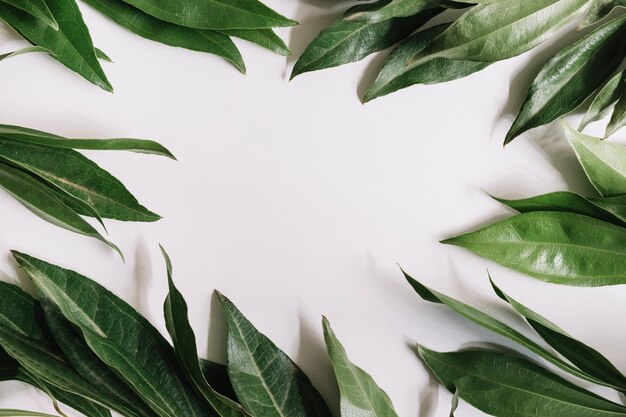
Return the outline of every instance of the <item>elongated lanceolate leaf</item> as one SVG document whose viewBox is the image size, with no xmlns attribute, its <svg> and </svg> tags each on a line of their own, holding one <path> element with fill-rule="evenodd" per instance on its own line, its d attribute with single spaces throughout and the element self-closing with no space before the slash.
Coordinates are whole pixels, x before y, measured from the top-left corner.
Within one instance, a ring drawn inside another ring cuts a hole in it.
<svg viewBox="0 0 626 417">
<path fill-rule="evenodd" d="M 280 15 L 257 0 L 182 0 L 178 1 L 162 0 L 124 0 L 129 4 L 160 20 L 191 28 L 219 30 L 226 29 L 254 29 L 292 26 L 298 23 Z"/>
<path fill-rule="evenodd" d="M 242 406 L 215 391 L 206 380 L 202 372 L 197 351 L 195 335 L 188 321 L 188 310 L 187 305 L 182 295 L 175 286 L 172 277 L 172 266 L 169 257 L 163 248 L 161 248 L 166 264 L 168 279 L 169 292 L 164 305 L 164 312 L 167 329 L 172 339 L 178 360 L 189 381 L 219 415 L 221 417 L 240 417 L 249 415 L 244 411 Z"/>
<path fill-rule="evenodd" d="M 355 365 L 350 361 L 344 348 L 336 337 L 327 319 L 323 318 L 324 337 L 326 345 L 340 390 L 341 417 L 398 417 L 391 401 L 387 394 L 378 386 L 370 375 Z"/>
<path fill-rule="evenodd" d="M 548 282 L 576 286 L 598 286 L 626 284 L 626 229 L 618 226 L 578 214 L 554 212 L 529 212 L 504 220 L 478 231 L 449 239 L 442 242 L 466 248 L 481 256 L 507 267 Z"/>
<path fill-rule="evenodd" d="M 128 414 L 126 409 L 117 405 L 107 397 L 103 396 L 71 367 L 51 337 L 45 323 L 42 310 L 37 301 L 16 286 L 0 282 L 0 294 L 3 301 L 0 305 L 0 345 L 16 360 L 29 376 L 26 380 L 32 384 L 45 390 L 46 386 L 39 384 L 40 380 L 57 388 L 93 401 L 106 407 L 118 410 L 123 414 Z"/>
<path fill-rule="evenodd" d="M 566 137 L 572 146 L 589 180 L 603 197 L 612 197 L 626 194 L 626 150 L 623 146 L 582 134 L 565 125 L 565 133 Z"/>
<path fill-rule="evenodd" d="M 450 81 L 464 77 L 488 67 L 489 63 L 456 60 L 445 58 L 437 58 L 421 63 L 414 61 L 413 56 L 423 49 L 434 39 L 446 29 L 449 25 L 440 25 L 417 33 L 407 38 L 398 45 L 387 59 L 373 84 L 369 87 L 362 101 L 366 102 L 416 84 L 432 84 Z"/>
<path fill-rule="evenodd" d="M 5 140 L 0 135 L 0 158 L 18 166 L 23 169 L 33 173 L 93 207 L 101 217 L 127 221 L 155 221 L 161 219 L 158 215 L 150 211 L 140 204 L 121 182 L 90 160 L 74 150 L 43 146 L 24 142 Z M 92 213 L 76 208 L 78 214 L 93 215 Z"/>
<path fill-rule="evenodd" d="M 90 349 L 149 405 L 158 416 L 165 417 L 177 416 L 194 417 L 212 415 L 203 405 L 191 387 L 186 384 L 184 375 L 178 366 L 174 350 L 154 327 L 142 316 L 129 305 L 95 282 L 75 272 L 58 267 L 24 254 L 14 251 L 13 254 L 19 265 L 30 278 L 41 295 L 56 305 L 64 316 L 78 328 Z"/>
<path fill-rule="evenodd" d="M 582 27 L 586 27 L 596 23 L 604 18 L 610 14 L 612 10 L 618 7 L 626 7 L 626 0 L 594 0 L 591 6 L 590 10 L 581 26 Z"/>
<path fill-rule="evenodd" d="M 46 0 L 46 3 L 59 26 L 58 31 L 46 23 L 21 10 L 0 2 L 0 18 L 35 45 L 47 49 L 53 57 L 70 69 L 78 73 L 91 82 L 107 91 L 113 91 L 112 87 L 99 64 L 92 41 L 79 9 L 74 0 Z"/>
<path fill-rule="evenodd" d="M 505 145 L 522 133 L 532 128 L 547 124 L 571 112 L 581 104 L 614 73 L 626 55 L 626 44 L 623 40 L 626 33 L 626 15 L 606 23 L 570 46 L 562 50 L 546 63 L 535 79 L 517 117 L 505 138 Z"/>
<path fill-rule="evenodd" d="M 515 354 L 483 349 L 449 353 L 439 353 L 420 346 L 419 354 L 443 385 L 451 392 L 458 390 L 459 397 L 485 413 L 496 416 L 525 417 L 605 417 L 626 415 L 626 408 L 570 383 L 559 376 Z"/>
<path fill-rule="evenodd" d="M 100 240 L 122 255 L 118 248 L 112 243 L 107 240 L 92 226 L 69 207 L 60 200 L 52 190 L 30 175 L 18 169 L 0 162 L 0 186 L 26 207 L 43 219 L 58 226 L 77 233 Z"/>
<path fill-rule="evenodd" d="M 0 416 L 5 417 L 17 417 L 21 416 L 42 417 L 59 417 L 53 415 L 42 413 L 32 411 L 28 411 L 15 409 L 0 409 Z"/>
<path fill-rule="evenodd" d="M 610 136 L 626 125 L 626 85 L 622 84 L 621 89 L 621 93 L 620 97 L 616 103 L 610 120 L 607 126 L 604 137 L 606 138 Z"/>
<path fill-rule="evenodd" d="M 612 105 L 620 98 L 624 84 L 626 73 L 625 71 L 621 71 L 612 77 L 602 88 L 598 93 L 592 102 L 583 119 L 578 130 L 582 131 L 588 124 L 604 118 L 610 113 Z"/>
<path fill-rule="evenodd" d="M 0 0 L 0 3 L 5 3 L 23 11 L 44 22 L 56 30 L 59 26 L 44 0 L 31 0 L 27 1 L 21 0 Z"/>
<path fill-rule="evenodd" d="M 49 133 L 19 126 L 0 124 L 0 137 L 15 140 L 58 148 L 92 150 L 106 150 L 127 151 L 164 156 L 175 159 L 174 155 L 167 149 L 158 143 L 151 140 L 122 138 L 110 139 L 88 139 L 82 138 L 70 139 Z"/>
<path fill-rule="evenodd" d="M 482 327 L 513 341 L 523 347 L 563 370 L 579 378 L 602 385 L 606 385 L 611 386 L 611 384 L 604 382 L 581 370 L 559 357 L 524 335 L 506 324 L 483 312 L 475 308 L 427 287 L 411 277 L 403 271 L 406 279 L 419 296 L 426 301 L 445 305 L 457 313 Z"/>
<path fill-rule="evenodd" d="M 496 286 L 494 282 L 490 280 L 496 294 L 502 299 L 511 305 L 516 312 L 524 317 L 533 329 L 552 347 L 585 373 L 605 382 L 622 391 L 626 390 L 626 377 L 619 372 L 612 363 L 596 350 L 573 338 L 560 328 L 540 315 L 509 296 Z"/>
<path fill-rule="evenodd" d="M 92 352 L 70 322 L 66 320 L 56 307 L 44 299 L 42 305 L 46 321 L 54 339 L 63 352 L 67 360 L 71 365 L 84 379 L 88 381 L 104 396 L 119 404 L 129 411 L 131 416 L 144 417 L 155 417 L 154 412 L 121 380 Z"/>
<path fill-rule="evenodd" d="M 619 226 L 626 227 L 626 198 L 620 198 L 620 201 L 613 202 L 607 201 L 609 199 L 588 199 L 572 192 L 554 192 L 538 196 L 516 200 L 510 200 L 495 198 L 498 201 L 522 213 L 542 211 L 566 212 L 580 214 L 611 223 Z"/>
<path fill-rule="evenodd" d="M 236 46 L 228 36 L 211 30 L 201 30 L 177 25 L 166 21 L 160 20 L 120 0 L 85 0 L 85 2 L 121 26 L 145 38 L 169 45 L 212 54 L 222 57 L 232 64 L 241 72 L 245 74 L 245 64 Z"/>
<path fill-rule="evenodd" d="M 438 57 L 483 62 L 494 62 L 518 55 L 531 49 L 545 40 L 578 15 L 586 8 L 589 0 L 536 0 L 530 1 L 505 0 L 492 3 L 482 4 L 473 7 L 458 19 L 443 33 L 424 49 L 412 58 L 419 63 Z"/>
<path fill-rule="evenodd" d="M 221 30 L 220 32 L 226 35 L 249 41 L 269 50 L 284 56 L 291 56 L 291 51 L 281 38 L 271 29 L 232 29 L 230 30 Z"/>
<path fill-rule="evenodd" d="M 315 389 L 308 378 L 287 355 L 283 352 L 270 340 L 256 329 L 243 315 L 227 297 L 217 293 L 228 323 L 228 372 L 238 398 L 246 410 L 256 417 L 330 417 L 331 415 L 319 392 Z"/>
<path fill-rule="evenodd" d="M 405 38 L 443 10 L 425 1 L 424 7 L 411 16 L 387 19 L 379 22 L 359 21 L 349 20 L 349 16 L 364 10 L 370 10 L 378 8 L 386 2 L 382 0 L 376 3 L 355 6 L 347 12 L 346 16 L 320 33 L 308 46 L 296 63 L 291 74 L 292 79 L 301 73 L 329 68 L 360 60 L 370 54 L 389 47 Z"/>
</svg>

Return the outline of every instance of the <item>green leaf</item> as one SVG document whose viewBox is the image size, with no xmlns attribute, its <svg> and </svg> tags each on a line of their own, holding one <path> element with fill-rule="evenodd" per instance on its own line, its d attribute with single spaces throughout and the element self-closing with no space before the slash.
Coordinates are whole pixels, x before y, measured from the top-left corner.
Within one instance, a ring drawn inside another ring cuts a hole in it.
<svg viewBox="0 0 626 417">
<path fill-rule="evenodd" d="M 29 53 L 34 53 L 39 52 L 48 54 L 55 55 L 47 49 L 42 47 L 36 46 L 32 46 L 28 47 L 25 47 L 21 49 L 8 53 L 0 54 L 0 61 L 10 58 L 18 56 Z M 102 51 L 96 48 L 95 50 L 97 58 L 109 62 L 113 61 Z"/>
<path fill-rule="evenodd" d="M 32 143 L 4 140 L 0 135 L 0 158 L 38 176 L 51 183 L 94 208 L 101 217 L 127 221 L 140 221 L 149 222 L 159 220 L 160 216 L 150 211 L 138 203 L 136 199 L 119 180 L 90 160 L 74 150 L 37 145 Z M 71 208 L 76 210 L 79 214 L 94 215 L 90 212 L 86 212 L 79 207 L 70 204 Z"/>
<path fill-rule="evenodd" d="M 626 390 L 626 377 L 619 372 L 612 363 L 596 350 L 577 340 L 572 337 L 553 323 L 543 317 L 520 303 L 505 293 L 490 279 L 493 289 L 499 297 L 511 305 L 516 312 L 524 317 L 533 329 L 551 346 L 582 371 L 622 391 Z"/>
<path fill-rule="evenodd" d="M 196 51 L 210 53 L 224 58 L 241 72 L 245 74 L 245 64 L 236 46 L 228 36 L 211 30 L 200 30 L 181 26 L 158 19 L 120 0 L 85 0 L 85 2 L 121 26 L 145 38 L 175 47 L 181 47 Z M 173 4 L 177 2 L 168 2 Z"/>
<path fill-rule="evenodd" d="M 0 299 L 11 301 L 0 305 L 0 344 L 20 365 L 30 377 L 25 379 L 45 390 L 45 386 L 33 381 L 41 380 L 59 389 L 85 398 L 128 415 L 125 409 L 99 393 L 98 389 L 92 386 L 85 380 L 70 366 L 50 335 L 45 323 L 42 310 L 37 301 L 16 286 L 0 282 Z"/>
<path fill-rule="evenodd" d="M 209 384 L 203 375 L 198 358 L 195 335 L 189 323 L 187 305 L 182 295 L 175 286 L 172 277 L 172 267 L 170 259 L 165 250 L 161 248 L 166 264 L 168 279 L 169 292 L 164 305 L 164 312 L 167 329 L 172 339 L 178 360 L 189 381 L 218 414 L 221 417 L 238 417 L 247 416 L 242 406 L 215 391 Z"/>
<path fill-rule="evenodd" d="M 167 149 L 158 143 L 151 140 L 122 138 L 116 139 L 86 139 L 82 138 L 74 139 L 70 139 L 49 133 L 19 126 L 7 125 L 0 124 L 0 137 L 31 143 L 58 148 L 90 150 L 110 150 L 127 151 L 164 156 L 175 159 L 174 155 Z"/>
<path fill-rule="evenodd" d="M 603 197 L 612 197 L 626 194 L 626 150 L 623 146 L 582 134 L 565 125 L 565 133 L 566 137 L 572 146 L 589 180 Z"/>
<path fill-rule="evenodd" d="M 414 61 L 413 57 L 446 29 L 448 25 L 444 24 L 417 33 L 407 38 L 398 45 L 387 59 L 376 79 L 364 95 L 363 101 L 366 102 L 416 84 L 432 84 L 450 81 L 464 77 L 488 67 L 489 63 L 475 62 L 449 59 L 445 58 L 436 58 L 420 64 Z"/>
<path fill-rule="evenodd" d="M 449 239 L 442 242 L 466 248 L 481 256 L 507 267 L 548 282 L 577 286 L 598 286 L 626 284 L 626 229 L 618 226 L 578 214 L 555 212 L 529 212 L 501 221 L 478 231 Z"/>
<path fill-rule="evenodd" d="M 626 125 L 626 85 L 622 83 L 621 88 L 621 93 L 620 97 L 615 105 L 611 118 L 607 126 L 605 134 L 605 139 L 612 135 L 620 129 Z"/>
<path fill-rule="evenodd" d="M 119 404 L 126 410 L 130 411 L 129 415 L 140 417 L 151 417 L 155 416 L 151 409 L 92 352 L 70 322 L 65 319 L 55 306 L 45 299 L 41 302 L 46 321 L 55 341 L 63 352 L 67 360 L 78 374 L 97 388 L 102 395 Z"/>
<path fill-rule="evenodd" d="M 222 395 L 236 402 L 238 401 L 231 382 L 228 375 L 228 370 L 226 365 L 219 364 L 205 359 L 200 359 L 200 365 L 202 373 L 209 384 L 213 389 Z"/>
<path fill-rule="evenodd" d="M 459 396 L 473 406 L 488 414 L 497 416 L 526 417 L 602 417 L 626 415 L 626 408 L 570 383 L 557 375 L 515 354 L 499 352 L 494 350 L 480 349 L 449 353 L 439 353 L 420 346 L 419 353 L 428 366 L 447 389 L 451 391 L 458 389 Z"/>
<path fill-rule="evenodd" d="M 517 117 L 505 138 L 505 145 L 524 132 L 532 128 L 547 124 L 571 112 L 581 104 L 614 73 L 626 55 L 626 44 L 623 40 L 626 29 L 626 15 L 606 23 L 570 46 L 562 50 L 546 63 L 535 79 Z"/>
<path fill-rule="evenodd" d="M 516 200 L 510 200 L 495 198 L 498 201 L 521 213 L 525 213 L 542 211 L 575 213 L 591 217 L 620 226 L 626 227 L 626 198 L 620 197 L 620 201 L 612 202 L 605 199 L 588 199 L 572 192 L 555 192 L 529 198 Z"/>
<path fill-rule="evenodd" d="M 18 9 L 0 2 L 0 18 L 35 45 L 47 49 L 53 57 L 70 69 L 78 73 L 86 79 L 107 91 L 113 92 L 113 88 L 107 79 L 98 61 L 92 41 L 79 9 L 74 0 L 45 0 L 48 6 L 59 25 L 58 31 L 41 20 Z"/>
<path fill-rule="evenodd" d="M 424 49 L 413 57 L 417 64 L 437 57 L 490 63 L 516 56 L 531 49 L 547 39 L 583 11 L 589 0 L 536 0 L 530 1 L 504 0 L 492 3 L 482 4 L 473 7 L 458 19 L 444 32 Z"/>
<path fill-rule="evenodd" d="M 290 56 L 291 52 L 287 45 L 283 41 L 272 29 L 232 29 L 230 30 L 221 30 L 220 32 L 226 35 L 242 39 L 256 44 L 262 47 L 285 56 Z"/>
<path fill-rule="evenodd" d="M 107 240 L 92 226 L 59 199 L 54 191 L 28 174 L 18 169 L 0 162 L 0 186 L 26 207 L 39 217 L 51 223 L 76 233 L 97 239 L 109 246 L 116 251 L 122 256 L 120 250 L 112 243 Z"/>
<path fill-rule="evenodd" d="M 0 416 L 7 417 L 29 416 L 34 417 L 58 417 L 53 415 L 31 411 L 20 410 L 14 409 L 0 409 Z"/>
<path fill-rule="evenodd" d="M 47 5 L 45 0 L 31 0 L 27 1 L 21 0 L 0 0 L 0 3 L 5 3 L 23 11 L 42 21 L 56 30 L 59 28 L 58 24 Z"/>
<path fill-rule="evenodd" d="M 336 337 L 327 319 L 323 318 L 324 337 L 326 345 L 340 390 L 341 417 L 394 417 L 398 416 L 388 395 L 378 386 L 370 375 L 352 363 L 348 358 L 344 348 Z"/>
<path fill-rule="evenodd" d="M 595 0 L 592 4 L 590 10 L 581 26 L 582 27 L 586 27 L 594 24 L 603 19 L 610 14 L 613 9 L 619 7 L 626 7 L 626 0 Z"/>
<path fill-rule="evenodd" d="M 346 16 L 321 32 L 307 47 L 296 63 L 291 74 L 291 79 L 302 73 L 329 68 L 360 60 L 370 54 L 385 49 L 402 40 L 443 10 L 427 2 L 421 10 L 417 10 L 414 15 L 406 17 L 392 18 L 378 22 L 360 21 L 353 21 L 349 19 L 350 15 L 363 11 L 374 10 L 385 4 L 386 0 L 381 0 L 375 3 L 355 6 L 347 12 Z"/>
<path fill-rule="evenodd" d="M 243 315 L 228 298 L 218 292 L 220 302 L 228 323 L 228 372 L 238 398 L 246 410 L 256 417 L 330 417 L 331 415 L 319 392 L 315 389 L 308 378 L 293 361 L 270 340 L 256 329 Z"/>
<path fill-rule="evenodd" d="M 189 417 L 206 416 L 208 411 L 202 404 L 191 387 L 186 384 L 184 375 L 178 366 L 174 350 L 157 330 L 142 316 L 125 302 L 95 282 L 75 272 L 58 267 L 24 254 L 14 251 L 13 255 L 22 269 L 29 277 L 41 295 L 55 304 L 66 318 L 75 325 L 91 350 L 124 381 L 161 417 L 182 416 Z"/>
<path fill-rule="evenodd" d="M 513 341 L 523 347 L 563 370 L 581 379 L 603 385 L 613 386 L 577 368 L 524 335 L 506 324 L 475 308 L 429 288 L 425 286 L 411 277 L 403 271 L 405 277 L 409 283 L 422 299 L 431 302 L 445 305 L 460 315 L 480 326 Z"/>
<path fill-rule="evenodd" d="M 219 30 L 228 29 L 255 29 L 292 26 L 298 23 L 280 15 L 257 0 L 181 0 L 177 1 L 163 0 L 124 0 L 129 4 L 160 20 L 191 28 Z"/>
<path fill-rule="evenodd" d="M 580 125 L 578 130 L 582 131 L 588 124 L 606 117 L 611 112 L 611 106 L 620 98 L 626 78 L 626 71 L 621 71 L 612 77 L 602 88 L 595 97 L 585 115 Z"/>
</svg>

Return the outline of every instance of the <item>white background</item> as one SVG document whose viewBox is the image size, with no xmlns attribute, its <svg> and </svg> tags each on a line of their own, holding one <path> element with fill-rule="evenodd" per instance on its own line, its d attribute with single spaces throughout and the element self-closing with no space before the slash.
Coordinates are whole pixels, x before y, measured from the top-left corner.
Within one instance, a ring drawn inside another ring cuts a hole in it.
<svg viewBox="0 0 626 417">
<path fill-rule="evenodd" d="M 239 41 L 249 71 L 246 77 L 217 57 L 162 45 L 135 36 L 81 5 L 95 44 L 109 54 L 116 63 L 103 65 L 116 93 L 103 92 L 43 54 L 29 54 L 0 63 L 0 122 L 27 126 L 73 137 L 140 137 L 158 140 L 178 156 L 178 162 L 153 156 L 119 153 L 87 153 L 123 181 L 142 203 L 165 218 L 154 224 L 107 222 L 111 238 L 126 253 L 126 264 L 104 245 L 45 223 L 2 192 L 0 196 L 0 271 L 5 280 L 19 277 L 7 251 L 15 248 L 86 274 L 114 291 L 148 317 L 165 333 L 161 306 L 166 293 L 166 276 L 157 243 L 165 245 L 174 263 L 175 280 L 188 302 L 201 353 L 223 362 L 226 325 L 212 292 L 215 287 L 229 296 L 256 325 L 302 366 L 338 415 L 338 394 L 321 336 L 321 315 L 326 315 L 355 363 L 369 371 L 390 396 L 401 417 L 448 416 L 450 395 L 436 385 L 414 353 L 416 342 L 445 352 L 482 340 L 512 346 L 441 307 L 422 301 L 406 284 L 396 264 L 432 287 L 469 302 L 515 324 L 520 324 L 490 292 L 486 268 L 502 288 L 605 354 L 622 369 L 626 369 L 625 288 L 580 289 L 545 284 L 501 268 L 463 250 L 438 244 L 439 240 L 512 214 L 481 191 L 515 198 L 569 188 L 589 195 L 592 191 L 558 127 L 531 131 L 503 150 L 502 140 L 534 74 L 549 55 L 568 40 L 493 66 L 466 79 L 441 85 L 413 87 L 362 106 L 356 94 L 370 82 L 385 55 L 339 68 L 306 74 L 287 82 L 293 61 Z M 271 1 L 267 4 L 302 23 L 299 27 L 278 31 L 298 56 L 315 34 L 340 15 L 332 0 Z M 46 397 L 18 383 L 4 383 L 0 392 L 0 406 L 52 410 Z M 23 45 L 17 36 L 4 29 L 0 34 L 2 53 Z M 463 403 L 458 416 L 482 415 Z"/>
</svg>

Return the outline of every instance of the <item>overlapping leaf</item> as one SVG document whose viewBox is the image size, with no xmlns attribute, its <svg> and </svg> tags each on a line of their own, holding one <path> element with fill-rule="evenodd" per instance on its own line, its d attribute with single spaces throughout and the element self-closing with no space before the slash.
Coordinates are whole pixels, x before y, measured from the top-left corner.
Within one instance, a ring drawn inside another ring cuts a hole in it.
<svg viewBox="0 0 626 417">
<path fill-rule="evenodd" d="M 622 62 L 626 54 L 626 43 L 623 38 L 626 33 L 626 15 L 606 23 L 570 46 L 562 50 L 546 63 L 535 79 L 517 117 L 505 138 L 505 145 L 522 133 L 532 128 L 549 123 L 573 111 L 610 77 Z"/>
<path fill-rule="evenodd" d="M 217 293 L 228 323 L 228 368 L 229 376 L 238 398 L 246 410 L 256 417 L 280 417 L 284 416 L 303 417 L 330 417 L 331 415 L 319 392 L 315 389 L 308 378 L 287 355 L 250 323 L 228 298 Z"/>
<path fill-rule="evenodd" d="M 626 75 L 626 71 L 621 71 L 612 77 L 600 90 L 592 102 L 579 126 L 579 130 L 584 129 L 588 124 L 606 117 L 611 112 L 611 106 L 615 104 L 620 97 L 624 86 L 624 82 Z"/>
</svg>

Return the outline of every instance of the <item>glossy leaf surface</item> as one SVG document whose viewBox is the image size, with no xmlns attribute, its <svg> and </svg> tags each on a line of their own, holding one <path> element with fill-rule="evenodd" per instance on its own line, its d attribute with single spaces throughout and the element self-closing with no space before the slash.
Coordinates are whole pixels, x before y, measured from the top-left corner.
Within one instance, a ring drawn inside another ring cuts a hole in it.
<svg viewBox="0 0 626 417">
<path fill-rule="evenodd" d="M 481 256 L 507 267 L 548 282 L 577 286 L 598 286 L 626 284 L 626 229 L 618 226 L 578 214 L 554 212 L 531 212 L 518 215 L 494 224 L 478 231 L 449 239 L 442 242 L 466 248 Z"/>
<path fill-rule="evenodd" d="M 283 352 L 270 340 L 256 329 L 243 315 L 227 297 L 217 293 L 228 323 L 228 372 L 238 398 L 246 410 L 256 417 L 330 417 L 331 415 L 319 392 L 315 389 L 308 378 L 287 355 Z"/>
<path fill-rule="evenodd" d="M 30 0 L 26 1 L 22 0 L 0 0 L 0 3 L 5 3 L 23 11 L 44 22 L 56 30 L 59 26 L 47 5 L 45 0 Z"/>
<path fill-rule="evenodd" d="M 584 27 L 594 24 L 603 19 L 610 14 L 612 10 L 618 7 L 626 7 L 626 0 L 594 0 L 591 6 L 590 10 L 581 26 Z"/>
<path fill-rule="evenodd" d="M 6 22 L 32 43 L 48 50 L 54 58 L 70 69 L 76 72 L 94 84 L 108 91 L 113 90 L 98 61 L 92 41 L 79 9 L 74 0 L 46 0 L 46 3 L 59 26 L 58 31 L 43 21 L 21 10 L 0 2 L 0 18 Z"/>
<path fill-rule="evenodd" d="M 172 266 L 168 254 L 161 248 L 165 259 L 167 271 L 169 292 L 164 305 L 164 313 L 167 329 L 172 339 L 178 360 L 190 382 L 221 417 L 237 417 L 248 416 L 240 405 L 218 393 L 209 385 L 202 372 L 197 351 L 195 334 L 189 323 L 187 305 L 182 295 L 175 286 L 172 277 Z"/>
<path fill-rule="evenodd" d="M 566 125 L 565 130 L 566 136 L 573 148 L 589 180 L 603 197 L 612 197 L 626 194 L 626 148 L 620 145 L 582 134 L 572 129 Z"/>
<path fill-rule="evenodd" d="M 387 394 L 379 387 L 370 375 L 355 365 L 350 361 L 344 348 L 335 335 L 327 319 L 324 317 L 323 324 L 325 342 L 340 390 L 341 417 L 398 417 L 391 401 Z"/>
<path fill-rule="evenodd" d="M 606 23 L 570 46 L 562 50 L 546 63 L 535 79 L 517 117 L 505 138 L 505 145 L 527 130 L 549 123 L 571 112 L 581 104 L 614 73 L 626 55 L 626 44 L 623 40 L 626 33 L 626 15 Z"/>
<path fill-rule="evenodd" d="M 243 29 L 232 29 L 230 30 L 223 30 L 219 31 L 226 35 L 245 40 L 253 43 L 284 56 L 290 56 L 291 52 L 289 48 L 279 36 L 271 29 L 253 29 L 249 30 Z"/>
<path fill-rule="evenodd" d="M 518 355 L 491 350 L 481 349 L 450 353 L 439 353 L 420 346 L 419 354 L 444 386 L 450 391 L 457 389 L 460 397 L 485 413 L 498 416 L 525 417 L 602 417 L 626 415 L 626 408 L 583 389 Z"/>
<path fill-rule="evenodd" d="M 40 294 L 59 308 L 63 315 L 78 328 L 90 349 L 146 402 L 156 414 L 163 417 L 178 416 L 206 416 L 208 412 L 201 404 L 195 393 L 185 382 L 185 378 L 178 366 L 173 348 L 149 322 L 129 305 L 95 282 L 75 272 L 58 267 L 24 254 L 14 251 L 13 255 L 24 272 L 28 275 Z"/>
</svg>

